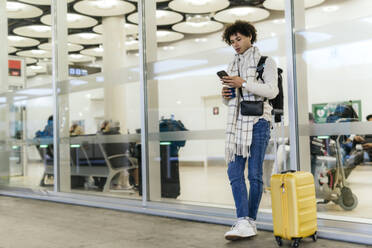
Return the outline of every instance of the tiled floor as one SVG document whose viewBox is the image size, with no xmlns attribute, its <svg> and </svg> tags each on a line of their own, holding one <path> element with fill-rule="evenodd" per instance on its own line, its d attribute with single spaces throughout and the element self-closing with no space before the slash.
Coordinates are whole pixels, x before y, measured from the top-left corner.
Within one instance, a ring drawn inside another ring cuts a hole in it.
<svg viewBox="0 0 372 248">
<path fill-rule="evenodd" d="M 0 242 L 0 248 L 18 248 L 22 247 L 33 248 L 163 248 L 181 248 L 232 247 L 236 248 L 257 247 L 277 247 L 272 233 L 260 231 L 256 237 L 244 240 L 232 242 L 225 240 L 223 235 L 230 228 L 227 226 L 210 224 L 186 221 L 110 210 L 54 203 L 55 202 L 40 201 L 18 198 L 12 198 L 0 196 L 0 231 L 1 235 Z M 369 246 L 319 239 L 315 244 L 311 239 L 307 239 L 302 242 L 300 247 L 312 248 L 319 247 L 326 248 L 330 247 L 345 248 L 360 248 Z M 284 242 L 285 247 L 289 247 L 289 242 Z"/>
</svg>

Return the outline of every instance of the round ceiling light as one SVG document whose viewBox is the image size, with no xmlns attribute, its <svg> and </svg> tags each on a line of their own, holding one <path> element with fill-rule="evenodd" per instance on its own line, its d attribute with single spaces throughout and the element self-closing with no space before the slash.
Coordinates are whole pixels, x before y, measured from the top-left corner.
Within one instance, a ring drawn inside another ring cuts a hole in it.
<svg viewBox="0 0 372 248">
<path fill-rule="evenodd" d="M 51 38 L 52 36 L 51 31 L 51 27 L 44 25 L 31 25 L 27 26 L 24 26 L 16 28 L 12 31 L 15 33 L 22 36 L 38 38 Z"/>
<path fill-rule="evenodd" d="M 125 34 L 127 35 L 131 35 L 138 34 L 138 26 L 133 24 L 125 23 Z M 98 25 L 93 28 L 93 31 L 100 34 L 103 34 L 103 25 L 101 24 L 102 25 Z"/>
<path fill-rule="evenodd" d="M 25 61 L 26 61 L 26 64 L 33 64 L 37 62 L 37 59 L 32 58 L 28 57 L 27 57 Z"/>
<path fill-rule="evenodd" d="M 231 3 L 227 0 L 173 0 L 173 1 L 169 3 L 169 7 L 174 10 L 179 12 L 188 13 L 202 13 L 215 12 L 223 9 L 228 7 Z"/>
<path fill-rule="evenodd" d="M 125 47 L 127 51 L 134 50 L 138 50 L 139 48 L 139 41 L 137 40 L 131 39 L 133 40 L 127 40 L 125 43 Z"/>
<path fill-rule="evenodd" d="M 33 18 L 42 15 L 43 11 L 39 8 L 30 5 L 12 1 L 7 1 L 9 2 L 6 2 L 7 13 L 7 17 L 10 18 L 18 19 Z"/>
<path fill-rule="evenodd" d="M 8 45 L 16 47 L 29 47 L 39 45 L 40 43 L 38 40 L 30 38 L 23 37 L 19 36 L 9 35 L 8 38 Z"/>
<path fill-rule="evenodd" d="M 263 4 L 264 7 L 268 9 L 275 10 L 279 10 L 284 11 L 285 7 L 285 0 L 266 0 Z M 309 8 L 323 3 L 326 0 L 305 0 L 304 2 L 305 8 Z"/>
<path fill-rule="evenodd" d="M 92 16 L 111 16 L 124 15 L 131 12 L 135 10 L 135 5 L 131 3 L 125 2 L 121 0 L 98 0 L 94 1 L 84 0 L 74 4 L 74 9 L 79 12 L 85 14 Z"/>
<path fill-rule="evenodd" d="M 96 59 L 93 57 L 80 54 L 69 54 L 69 61 L 72 62 L 78 62 L 76 63 L 83 62 L 88 62 L 93 61 Z"/>
<path fill-rule="evenodd" d="M 46 68 L 45 65 L 30 65 L 32 66 L 27 66 L 27 71 L 30 71 L 36 73 L 42 73 L 46 72 Z"/>
<path fill-rule="evenodd" d="M 8 49 L 8 54 L 13 53 L 17 51 L 18 50 L 14 47 L 9 46 Z"/>
<path fill-rule="evenodd" d="M 172 29 L 178 32 L 186 33 L 191 34 L 199 34 L 215 32 L 223 28 L 223 24 L 222 24 L 218 22 L 212 21 L 211 22 L 209 17 L 205 17 L 198 15 L 190 17 L 187 17 L 187 21 L 185 22 L 178 23 L 172 26 Z"/>
<path fill-rule="evenodd" d="M 180 14 L 172 11 L 162 10 L 156 10 L 156 25 L 169 25 L 177 23 L 183 20 L 183 16 Z M 139 23 L 138 16 L 138 12 L 137 12 L 128 16 L 128 20 L 131 22 L 138 24 Z"/>
<path fill-rule="evenodd" d="M 52 1 L 53 0 L 20 0 L 18 1 L 22 2 L 38 5 L 51 5 Z M 67 3 L 73 2 L 75 0 L 67 0 Z"/>
<path fill-rule="evenodd" d="M 84 15 L 68 13 L 67 16 L 68 29 L 69 28 L 89 28 L 94 26 L 99 22 L 95 19 Z M 52 21 L 51 16 L 50 14 L 42 16 L 41 18 L 41 22 L 44 24 L 48 25 L 52 25 Z"/>
<path fill-rule="evenodd" d="M 99 57 L 103 57 L 104 53 L 104 49 L 101 47 L 96 47 L 94 48 L 85 49 L 79 52 L 82 53 L 80 54 L 91 56 Z"/>
<path fill-rule="evenodd" d="M 169 0 L 156 0 L 157 3 L 171 1 Z M 127 0 L 133 2 L 138 2 L 138 0 Z"/>
<path fill-rule="evenodd" d="M 84 49 L 84 47 L 80 45 L 76 44 L 68 43 L 68 52 L 74 52 L 79 51 L 83 49 Z M 39 49 L 51 51 L 52 49 L 52 43 L 45 43 L 38 46 Z"/>
<path fill-rule="evenodd" d="M 232 23 L 236 21 L 237 20 L 241 20 L 249 22 L 256 22 L 264 19 L 270 16 L 270 12 L 266 10 L 261 8 L 251 7 L 237 7 L 218 12 L 214 17 L 214 19 L 221 22 L 228 23 Z"/>
<path fill-rule="evenodd" d="M 183 39 L 184 37 L 184 35 L 180 33 L 176 32 L 169 31 L 165 30 L 158 30 L 156 33 L 157 38 L 157 42 L 161 43 L 164 42 L 171 42 Z"/>
<path fill-rule="evenodd" d="M 33 50 L 20 51 L 16 53 L 19 56 L 25 57 L 38 58 L 51 58 L 52 56 L 52 55 L 51 51 L 49 51 L 33 49 Z"/>
<path fill-rule="evenodd" d="M 89 45 L 100 44 L 104 41 L 102 39 L 102 35 L 97 34 L 93 33 L 79 33 L 77 34 L 73 34 L 68 36 L 68 41 L 71 43 L 86 45 Z"/>
</svg>

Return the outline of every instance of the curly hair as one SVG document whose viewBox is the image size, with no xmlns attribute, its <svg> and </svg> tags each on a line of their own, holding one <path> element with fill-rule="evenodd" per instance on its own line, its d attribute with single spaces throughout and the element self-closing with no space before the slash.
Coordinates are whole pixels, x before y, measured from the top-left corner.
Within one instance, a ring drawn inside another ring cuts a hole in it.
<svg viewBox="0 0 372 248">
<path fill-rule="evenodd" d="M 250 36 L 251 37 L 251 41 L 252 45 L 256 41 L 257 35 L 257 31 L 255 27 L 251 24 L 245 21 L 237 20 L 236 22 L 227 26 L 224 31 L 222 37 L 223 41 L 225 42 L 229 45 L 231 45 L 230 37 L 238 33 L 248 37 Z"/>
</svg>

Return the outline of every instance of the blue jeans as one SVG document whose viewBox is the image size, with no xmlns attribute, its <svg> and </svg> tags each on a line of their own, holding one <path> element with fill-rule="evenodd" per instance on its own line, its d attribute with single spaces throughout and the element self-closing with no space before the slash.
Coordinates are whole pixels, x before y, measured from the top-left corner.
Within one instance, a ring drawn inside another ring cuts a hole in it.
<svg viewBox="0 0 372 248">
<path fill-rule="evenodd" d="M 237 218 L 248 217 L 256 220 L 258 210 L 262 195 L 263 187 L 263 182 L 262 178 L 263 172 L 262 168 L 266 149 L 270 138 L 270 126 L 269 122 L 261 118 L 253 127 L 252 142 L 250 149 L 250 155 L 248 161 L 248 179 L 250 184 L 249 199 L 248 198 L 247 188 L 245 183 L 244 172 L 247 158 L 241 156 L 235 155 L 235 161 L 228 163 L 228 175 L 230 182 L 235 203 Z"/>
</svg>

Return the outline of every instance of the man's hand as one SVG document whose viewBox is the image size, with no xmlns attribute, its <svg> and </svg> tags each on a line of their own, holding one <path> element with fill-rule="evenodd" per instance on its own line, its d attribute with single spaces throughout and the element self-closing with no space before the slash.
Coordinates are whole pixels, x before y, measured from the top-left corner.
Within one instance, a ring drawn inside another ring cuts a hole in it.
<svg viewBox="0 0 372 248">
<path fill-rule="evenodd" d="M 224 87 L 223 86 L 222 91 L 221 93 L 224 99 L 230 99 L 232 94 L 230 89 L 228 87 Z"/>
<path fill-rule="evenodd" d="M 238 76 L 225 76 L 220 80 L 222 81 L 224 85 L 235 88 L 240 88 L 245 80 Z"/>
<path fill-rule="evenodd" d="M 362 144 L 362 146 L 364 150 L 368 150 L 372 149 L 372 143 L 364 143 L 366 144 Z"/>
</svg>

